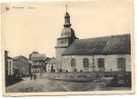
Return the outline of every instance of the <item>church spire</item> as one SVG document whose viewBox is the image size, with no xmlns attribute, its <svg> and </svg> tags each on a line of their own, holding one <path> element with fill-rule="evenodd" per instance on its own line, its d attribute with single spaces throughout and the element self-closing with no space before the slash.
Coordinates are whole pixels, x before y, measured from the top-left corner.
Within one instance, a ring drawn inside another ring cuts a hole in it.
<svg viewBox="0 0 137 99">
<path fill-rule="evenodd" d="M 70 27 L 71 25 L 70 20 L 70 16 L 67 10 L 68 10 L 68 5 L 66 3 L 65 7 L 66 9 L 66 13 L 64 19 L 65 20 L 64 27 Z"/>
</svg>

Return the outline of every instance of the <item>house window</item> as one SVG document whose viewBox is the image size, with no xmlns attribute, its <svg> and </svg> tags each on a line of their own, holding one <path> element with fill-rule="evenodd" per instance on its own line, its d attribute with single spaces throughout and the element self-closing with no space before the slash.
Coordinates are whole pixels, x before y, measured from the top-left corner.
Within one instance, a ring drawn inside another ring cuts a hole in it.
<svg viewBox="0 0 137 99">
<path fill-rule="evenodd" d="M 125 71 L 126 61 L 126 59 L 124 58 L 118 58 L 117 61 L 117 65 L 119 70 L 121 71 Z"/>
<path fill-rule="evenodd" d="M 98 58 L 98 62 L 97 60 L 98 64 L 99 71 L 104 71 L 104 58 Z"/>
<path fill-rule="evenodd" d="M 76 61 L 73 57 L 71 60 L 71 67 L 75 67 L 76 65 Z"/>
<path fill-rule="evenodd" d="M 88 71 L 89 69 L 89 59 L 88 58 L 84 58 L 83 61 L 83 65 L 85 70 Z"/>
</svg>

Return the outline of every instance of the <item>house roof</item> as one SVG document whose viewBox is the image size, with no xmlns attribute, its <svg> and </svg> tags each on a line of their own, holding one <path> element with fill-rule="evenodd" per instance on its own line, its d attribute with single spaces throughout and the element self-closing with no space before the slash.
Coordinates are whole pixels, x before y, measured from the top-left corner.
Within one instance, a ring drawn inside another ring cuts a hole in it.
<svg viewBox="0 0 137 99">
<path fill-rule="evenodd" d="M 28 60 L 27 57 L 21 55 L 19 56 L 14 57 L 14 60 L 20 60 L 25 59 L 23 60 Z"/>
<path fill-rule="evenodd" d="M 73 43 L 64 51 L 63 55 L 87 55 L 102 54 L 130 54 L 130 34 L 125 34 L 123 35 L 109 36 L 105 37 L 101 37 L 86 39 L 78 39 L 73 42 L 75 43 Z"/>
<path fill-rule="evenodd" d="M 30 60 L 35 61 L 46 60 L 46 58 L 47 58 L 45 54 L 43 54 L 39 53 L 35 51 L 33 52 L 29 55 L 30 59 Z"/>
</svg>

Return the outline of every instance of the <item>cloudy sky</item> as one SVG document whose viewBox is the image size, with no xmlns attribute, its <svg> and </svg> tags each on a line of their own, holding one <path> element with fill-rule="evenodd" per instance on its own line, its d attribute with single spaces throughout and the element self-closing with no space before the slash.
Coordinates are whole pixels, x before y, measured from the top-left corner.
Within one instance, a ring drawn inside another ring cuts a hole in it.
<svg viewBox="0 0 137 99">
<path fill-rule="evenodd" d="M 62 28 L 63 28 L 65 11 L 65 4 L 68 4 L 68 12 L 70 13 L 72 26 L 76 33 L 76 36 L 83 39 L 84 38 L 89 38 L 101 36 L 105 36 L 121 34 L 130 33 L 132 32 L 132 21 L 133 23 L 132 16 L 132 0 L 90 0 L 87 2 L 47 2 L 19 3 L 13 3 L 4 5 L 4 8 L 6 5 L 6 11 L 3 11 L 2 22 L 3 26 L 2 29 L 3 33 L 2 34 L 4 49 L 6 49 L 10 51 L 10 56 L 24 55 L 26 56 L 33 51 L 39 51 L 40 53 L 44 53 L 48 56 L 53 57 L 51 56 L 55 56 L 55 51 L 56 39 L 60 36 Z"/>
</svg>

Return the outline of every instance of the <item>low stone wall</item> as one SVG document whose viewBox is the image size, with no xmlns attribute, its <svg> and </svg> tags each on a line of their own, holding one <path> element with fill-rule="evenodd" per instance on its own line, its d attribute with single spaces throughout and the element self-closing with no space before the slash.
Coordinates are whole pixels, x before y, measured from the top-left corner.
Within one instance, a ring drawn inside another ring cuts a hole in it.
<svg viewBox="0 0 137 99">
<path fill-rule="evenodd" d="M 116 75 L 122 75 L 120 74 L 125 75 L 130 75 L 130 73 L 126 72 L 125 73 L 115 72 L 81 72 L 83 73 L 77 72 L 68 72 L 66 73 L 46 73 L 41 77 L 45 77 L 49 79 L 61 80 L 68 81 L 90 81 L 100 79 L 103 77 L 109 78 L 110 77 L 114 77 Z"/>
<path fill-rule="evenodd" d="M 66 73 L 62 74 L 58 74 L 51 77 L 52 80 L 52 78 L 55 79 L 61 80 L 74 81 L 90 81 L 96 79 L 96 74 L 94 73 Z"/>
</svg>

